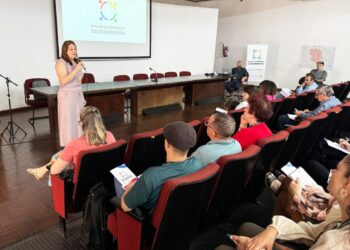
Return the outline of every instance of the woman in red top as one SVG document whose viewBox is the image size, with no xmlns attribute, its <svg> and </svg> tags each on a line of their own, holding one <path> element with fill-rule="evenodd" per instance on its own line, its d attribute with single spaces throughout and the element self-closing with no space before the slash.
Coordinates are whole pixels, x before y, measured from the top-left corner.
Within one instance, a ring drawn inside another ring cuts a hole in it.
<svg viewBox="0 0 350 250">
<path fill-rule="evenodd" d="M 112 133 L 106 130 L 101 117 L 100 112 L 97 108 L 92 106 L 89 106 L 82 109 L 80 113 L 80 121 L 78 122 L 81 127 L 83 131 L 83 136 L 77 139 L 70 141 L 64 149 L 58 153 L 53 156 L 51 162 L 41 167 L 37 168 L 33 168 L 27 169 L 27 172 L 32 175 L 38 180 L 42 179 L 50 170 L 50 174 L 59 174 L 65 170 L 71 169 L 74 167 L 73 162 L 78 153 L 84 150 L 96 148 L 100 146 L 107 145 L 112 143 L 116 141 Z"/>
<path fill-rule="evenodd" d="M 271 104 L 262 96 L 258 95 L 253 95 L 248 100 L 248 106 L 245 110 L 241 117 L 240 127 L 238 132 L 233 136 L 233 139 L 237 140 L 240 144 L 243 150 L 247 148 L 248 146 L 256 143 L 260 139 L 272 135 L 272 133 L 265 123 L 272 115 L 273 113 Z"/>
</svg>

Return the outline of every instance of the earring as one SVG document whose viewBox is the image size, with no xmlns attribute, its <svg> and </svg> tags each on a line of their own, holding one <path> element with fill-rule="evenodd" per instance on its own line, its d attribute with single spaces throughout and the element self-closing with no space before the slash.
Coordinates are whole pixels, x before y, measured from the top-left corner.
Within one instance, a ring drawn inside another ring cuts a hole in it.
<svg viewBox="0 0 350 250">
<path fill-rule="evenodd" d="M 342 189 L 340 192 L 340 194 L 342 197 L 343 198 L 347 197 L 348 196 L 348 192 L 346 190 Z"/>
</svg>

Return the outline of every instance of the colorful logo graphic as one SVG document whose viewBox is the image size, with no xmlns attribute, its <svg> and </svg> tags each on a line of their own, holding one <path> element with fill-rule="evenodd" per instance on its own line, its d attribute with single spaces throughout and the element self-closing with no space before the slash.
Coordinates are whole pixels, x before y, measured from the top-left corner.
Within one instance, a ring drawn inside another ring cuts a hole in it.
<svg viewBox="0 0 350 250">
<path fill-rule="evenodd" d="M 99 0 L 100 10 L 101 15 L 100 20 L 112 21 L 117 22 L 117 4 L 115 0 Z"/>
</svg>

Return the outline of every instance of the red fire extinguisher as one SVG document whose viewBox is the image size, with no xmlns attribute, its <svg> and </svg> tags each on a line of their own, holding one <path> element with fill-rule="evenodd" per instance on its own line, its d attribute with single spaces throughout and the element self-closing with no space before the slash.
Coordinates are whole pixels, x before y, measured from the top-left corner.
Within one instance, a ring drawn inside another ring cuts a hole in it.
<svg viewBox="0 0 350 250">
<path fill-rule="evenodd" d="M 223 57 L 228 57 L 228 46 L 225 46 L 223 43 Z"/>
</svg>

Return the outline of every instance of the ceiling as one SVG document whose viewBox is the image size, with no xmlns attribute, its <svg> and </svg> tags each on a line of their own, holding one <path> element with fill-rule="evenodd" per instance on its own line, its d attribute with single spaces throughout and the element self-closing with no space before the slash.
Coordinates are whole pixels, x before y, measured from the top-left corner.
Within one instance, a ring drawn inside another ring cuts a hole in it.
<svg viewBox="0 0 350 250">
<path fill-rule="evenodd" d="M 219 15 L 222 17 L 239 15 L 266 10 L 269 9 L 276 8 L 303 3 L 303 2 L 307 0 L 242 0 L 244 1 L 238 0 L 213 0 L 198 2 L 193 2 L 185 0 L 153 0 L 153 2 L 157 2 L 162 3 L 180 5 L 195 6 L 213 8 L 219 8 Z"/>
</svg>

